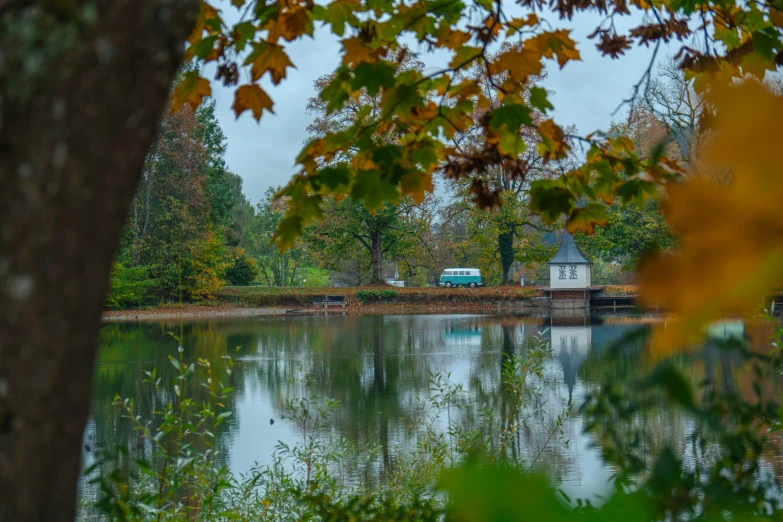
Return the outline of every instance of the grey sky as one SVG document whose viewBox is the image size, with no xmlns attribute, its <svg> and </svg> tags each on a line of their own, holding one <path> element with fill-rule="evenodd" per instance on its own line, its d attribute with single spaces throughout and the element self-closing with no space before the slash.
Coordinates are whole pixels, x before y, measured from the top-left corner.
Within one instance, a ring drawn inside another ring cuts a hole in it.
<svg viewBox="0 0 783 522">
<path fill-rule="evenodd" d="M 289 46 L 289 53 L 297 69 L 289 69 L 288 77 L 277 87 L 265 84 L 275 103 L 275 115 L 264 114 L 259 125 L 247 111 L 237 120 L 232 110 L 233 91 L 214 82 L 213 91 L 220 123 L 228 139 L 227 161 L 230 169 L 243 177 L 245 195 L 255 204 L 269 187 L 284 185 L 295 171 L 295 158 L 306 137 L 306 128 L 313 117 L 305 112 L 308 98 L 314 95 L 313 80 L 331 72 L 340 62 L 340 47 L 337 39 L 325 30 L 317 30 L 314 39 L 306 38 Z M 555 93 L 550 97 L 556 109 L 555 120 L 562 125 L 575 125 L 581 134 L 607 128 L 610 122 L 622 119 L 625 111 L 612 115 L 622 100 L 627 98 L 633 85 L 641 78 L 653 53 L 652 48 L 635 48 L 619 61 L 602 57 L 586 37 L 600 21 L 600 16 L 585 15 L 569 23 L 551 19 L 552 28 L 571 28 L 583 61 L 569 63 L 560 71 L 556 63 L 548 62 L 549 76 L 544 85 Z M 658 62 L 679 48 L 675 45 L 659 50 Z M 422 52 L 421 58 L 426 64 L 434 66 L 441 60 L 427 56 Z M 624 25 L 617 24 L 619 30 L 639 22 L 637 18 L 624 20 Z M 233 8 L 223 8 L 226 18 L 232 18 Z M 213 69 L 205 69 L 205 76 L 214 75 Z M 415 45 L 411 45 L 413 51 L 422 51 Z"/>
</svg>

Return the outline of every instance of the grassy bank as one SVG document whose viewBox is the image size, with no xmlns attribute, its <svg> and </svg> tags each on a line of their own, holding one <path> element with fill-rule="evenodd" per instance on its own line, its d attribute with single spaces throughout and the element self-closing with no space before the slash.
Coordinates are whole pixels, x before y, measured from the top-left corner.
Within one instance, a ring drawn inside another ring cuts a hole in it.
<svg viewBox="0 0 783 522">
<path fill-rule="evenodd" d="M 326 295 L 344 295 L 349 306 L 398 305 L 415 305 L 428 306 L 508 303 L 544 295 L 542 291 L 533 287 L 524 288 L 519 286 L 475 288 L 398 288 L 387 286 L 352 288 L 310 287 L 275 288 L 249 286 L 247 287 L 224 287 L 217 293 L 220 300 L 242 306 L 265 307 L 283 306 L 287 307 L 306 306 L 311 304 L 315 296 Z"/>
</svg>

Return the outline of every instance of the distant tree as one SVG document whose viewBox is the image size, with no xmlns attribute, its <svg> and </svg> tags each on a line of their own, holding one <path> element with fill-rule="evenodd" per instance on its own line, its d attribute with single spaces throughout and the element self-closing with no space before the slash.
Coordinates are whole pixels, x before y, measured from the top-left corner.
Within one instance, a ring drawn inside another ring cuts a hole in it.
<svg viewBox="0 0 783 522">
<path fill-rule="evenodd" d="M 310 226 L 304 236 L 308 247 L 317 254 L 322 265 L 331 268 L 340 268 L 346 261 L 357 260 L 369 273 L 368 283 L 384 282 L 383 260 L 401 260 L 408 271 L 415 271 L 429 255 L 426 246 L 426 237 L 429 231 L 430 210 L 425 206 L 417 205 L 405 200 L 397 205 L 387 204 L 375 212 L 370 212 L 352 198 L 345 198 L 339 201 L 331 200 L 326 208 L 328 219 Z"/>
<path fill-rule="evenodd" d="M 292 248 L 282 253 L 272 242 L 273 235 L 286 209 L 285 201 L 275 199 L 276 188 L 269 187 L 265 193 L 264 197 L 257 205 L 252 213 L 247 217 L 244 242 L 247 246 L 247 253 L 257 261 L 260 279 L 269 286 L 296 286 L 302 278 L 302 272 L 308 260 L 306 250 L 301 240 Z"/>
<path fill-rule="evenodd" d="M 228 268 L 225 274 L 226 278 L 231 285 L 238 286 L 245 286 L 255 281 L 259 274 L 259 272 L 256 260 L 250 257 L 246 256 L 243 249 L 240 249 L 236 252 L 237 256 L 233 265 Z"/>
</svg>

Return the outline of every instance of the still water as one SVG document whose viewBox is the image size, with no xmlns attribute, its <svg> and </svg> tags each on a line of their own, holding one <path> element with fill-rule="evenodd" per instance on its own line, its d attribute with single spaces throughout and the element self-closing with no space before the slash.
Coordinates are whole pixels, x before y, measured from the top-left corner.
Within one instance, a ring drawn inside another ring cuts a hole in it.
<svg viewBox="0 0 783 522">
<path fill-rule="evenodd" d="M 181 341 L 186 361 L 209 360 L 218 374 L 226 375 L 226 385 L 234 388 L 226 407 L 234 413 L 217 433 L 218 446 L 232 471 L 243 474 L 256 463 L 268 462 L 279 442 L 296 443 L 298 435 L 292 422 L 284 418 L 286 400 L 315 395 L 339 401 L 339 406 L 329 418 L 329 436 L 379 448 L 372 464 L 377 473 L 416 445 L 421 416 L 426 414 L 434 375 L 461 387 L 460 401 L 484 405 L 501 415 L 504 407 L 499 397 L 503 363 L 509 355 L 520 354 L 543 340 L 552 344 L 538 386 L 535 408 L 544 415 L 531 417 L 519 435 L 514 454 L 548 473 L 571 498 L 597 498 L 611 489 L 612 470 L 605 466 L 589 435 L 583 434 L 583 419 L 575 412 L 564 425 L 563 436 L 552 441 L 546 419 L 554 418 L 572 403 L 576 412 L 587 394 L 604 382 L 628 380 L 641 374 L 649 364 L 643 353 L 644 338 L 650 327 L 650 319 L 618 316 L 593 317 L 561 322 L 539 318 L 491 315 L 412 315 L 320 316 L 229 318 L 183 322 L 105 324 L 102 330 L 101 345 L 95 371 L 93 410 L 85 435 L 85 449 L 134 443 L 133 429 L 112 404 L 115 397 L 132 398 L 141 410 L 157 408 L 165 399 L 144 381 L 144 371 L 156 368 L 162 380 L 172 380 L 177 374 L 167 358 L 179 356 L 176 335 Z M 711 378 L 726 387 L 742 386 L 737 377 L 741 363 L 729 352 L 707 348 L 691 353 L 684 363 L 696 379 Z M 689 421 L 662 406 L 659 414 L 645 420 L 658 443 L 670 440 L 687 461 Z M 747 336 L 743 323 L 726 323 L 711 329 L 714 337 Z M 227 356 L 236 362 L 229 376 Z"/>
</svg>

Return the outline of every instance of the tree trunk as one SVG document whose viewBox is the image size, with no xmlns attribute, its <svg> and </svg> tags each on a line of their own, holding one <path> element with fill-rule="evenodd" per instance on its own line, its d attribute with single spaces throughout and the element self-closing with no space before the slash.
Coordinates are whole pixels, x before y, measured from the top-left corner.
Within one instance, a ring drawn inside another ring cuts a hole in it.
<svg viewBox="0 0 783 522">
<path fill-rule="evenodd" d="M 83 9 L 81 2 L 15 1 L 0 9 L 0 47 L 5 55 L 0 70 L 0 300 L 0 521 L 71 521 L 74 517 L 81 444 L 90 401 L 94 357 L 111 262 L 141 173 L 144 158 L 155 133 L 197 8 L 196 0 L 96 0 Z M 31 35 L 10 27 L 44 27 L 47 34 Z M 42 61 L 34 72 L 22 64 Z"/>
<path fill-rule="evenodd" d="M 383 235 L 381 231 L 377 230 L 373 230 L 370 235 L 370 248 L 372 271 L 371 283 L 378 283 L 383 281 L 382 276 L 383 267 L 382 265 L 383 261 L 382 257 L 382 239 Z"/>
<path fill-rule="evenodd" d="M 514 260 L 514 248 L 513 244 L 514 234 L 514 230 L 509 230 L 498 235 L 498 245 L 502 269 L 501 284 L 507 284 L 511 283 L 510 279 L 510 270 Z"/>
</svg>

